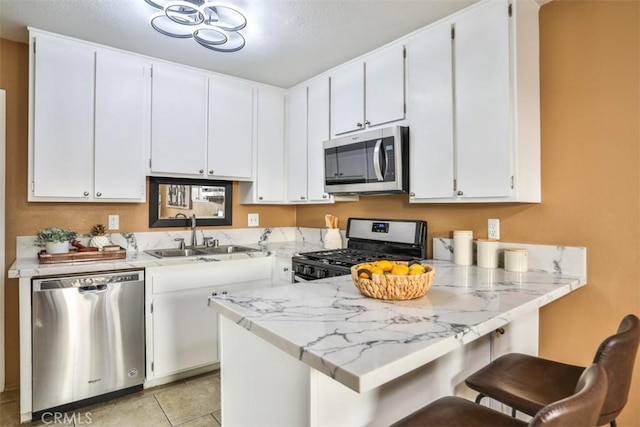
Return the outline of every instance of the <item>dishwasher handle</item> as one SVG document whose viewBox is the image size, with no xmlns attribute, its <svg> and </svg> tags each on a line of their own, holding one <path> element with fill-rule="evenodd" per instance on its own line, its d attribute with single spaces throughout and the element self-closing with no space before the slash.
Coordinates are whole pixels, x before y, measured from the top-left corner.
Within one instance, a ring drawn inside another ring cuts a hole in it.
<svg viewBox="0 0 640 427">
<path fill-rule="evenodd" d="M 76 288 L 78 289 L 78 293 L 82 294 L 93 293 L 99 293 L 104 292 L 106 291 L 108 286 L 105 284 L 101 284 L 103 285 L 97 285 L 83 286 Z"/>
</svg>

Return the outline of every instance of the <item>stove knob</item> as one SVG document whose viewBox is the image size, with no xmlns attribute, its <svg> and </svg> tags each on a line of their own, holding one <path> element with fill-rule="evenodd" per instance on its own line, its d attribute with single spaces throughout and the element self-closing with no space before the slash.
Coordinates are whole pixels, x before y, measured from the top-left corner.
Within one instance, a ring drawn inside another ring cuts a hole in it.
<svg viewBox="0 0 640 427">
<path fill-rule="evenodd" d="M 317 278 L 322 279 L 327 277 L 327 270 L 323 269 L 321 269 L 317 271 Z"/>
<path fill-rule="evenodd" d="M 312 275 L 314 268 L 310 266 L 305 266 L 303 270 L 303 274 L 308 276 Z"/>
</svg>

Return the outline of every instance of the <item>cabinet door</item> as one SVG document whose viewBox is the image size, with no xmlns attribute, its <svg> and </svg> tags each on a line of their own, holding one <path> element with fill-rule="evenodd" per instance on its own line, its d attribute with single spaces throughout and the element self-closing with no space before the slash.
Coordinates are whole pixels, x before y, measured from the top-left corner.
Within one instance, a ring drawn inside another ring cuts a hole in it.
<svg viewBox="0 0 640 427">
<path fill-rule="evenodd" d="M 287 159 L 287 200 L 293 202 L 303 202 L 307 200 L 307 121 L 307 86 L 299 86 L 290 91 L 288 102 L 288 107 L 287 128 L 288 132 Z"/>
<path fill-rule="evenodd" d="M 508 0 L 501 0 L 490 2 L 486 2 L 458 16 L 455 23 L 455 90 L 457 190 L 465 197 L 501 197 L 510 195 L 511 160 L 510 141 L 510 116 L 509 29 Z"/>
<path fill-rule="evenodd" d="M 207 306 L 207 298 L 218 288 L 211 287 L 153 295 L 153 360 L 154 367 L 153 376 L 157 378 L 184 370 L 191 369 L 218 361 L 217 313 Z"/>
<path fill-rule="evenodd" d="M 284 202 L 284 131 L 285 99 L 282 93 L 265 89 L 258 92 L 257 158 L 256 187 L 258 202 Z"/>
<path fill-rule="evenodd" d="M 152 164 L 151 169 L 152 173 L 163 173 L 204 176 L 206 164 L 207 120 L 207 80 L 204 74 L 197 73 L 184 68 L 165 64 L 154 64 L 152 79 L 152 135 L 151 150 Z"/>
<path fill-rule="evenodd" d="M 209 127 L 207 157 L 208 161 L 208 172 L 209 177 L 215 176 L 247 180 L 252 178 L 253 116 L 253 88 L 243 83 L 217 78 L 209 78 Z"/>
<path fill-rule="evenodd" d="M 365 116 L 367 124 L 371 126 L 404 119 L 405 115 L 404 80 L 405 71 L 404 64 L 404 45 L 396 44 L 375 53 L 366 58 L 366 83 L 365 106 Z"/>
<path fill-rule="evenodd" d="M 331 134 L 336 135 L 364 128 L 364 63 L 358 62 L 339 69 L 331 75 Z"/>
<path fill-rule="evenodd" d="M 93 192 L 94 103 L 94 72 L 95 54 L 92 48 L 76 43 L 42 37 L 36 37 L 36 45 L 34 77 L 33 138 L 33 173 L 32 194 L 36 197 L 88 198 Z"/>
<path fill-rule="evenodd" d="M 412 198 L 451 198 L 453 194 L 454 166 L 453 125 L 453 84 L 452 61 L 451 26 L 448 22 L 430 28 L 418 34 L 409 40 L 407 44 L 408 86 L 408 109 L 411 123 L 410 130 L 410 194 Z"/>
<path fill-rule="evenodd" d="M 148 127 L 150 122 L 148 97 L 149 93 L 149 68 L 147 62 L 130 55 L 107 51 L 99 51 L 96 58 L 95 149 L 95 184 L 94 197 L 105 199 L 128 199 L 145 201 L 145 159 L 148 140 Z"/>
<path fill-rule="evenodd" d="M 329 89 L 329 79 L 325 77 L 308 82 L 308 105 L 307 140 L 308 144 L 307 149 L 307 194 L 309 201 L 330 201 L 329 195 L 324 190 L 324 159 L 323 142 L 330 138 L 329 119 L 330 104 Z"/>
</svg>

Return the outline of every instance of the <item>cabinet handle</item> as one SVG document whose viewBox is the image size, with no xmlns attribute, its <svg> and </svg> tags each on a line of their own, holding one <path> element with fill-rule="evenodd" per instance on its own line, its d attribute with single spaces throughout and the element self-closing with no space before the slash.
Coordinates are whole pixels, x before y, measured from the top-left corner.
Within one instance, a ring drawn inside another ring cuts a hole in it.
<svg viewBox="0 0 640 427">
<path fill-rule="evenodd" d="M 415 193 L 413 192 L 411 192 L 410 195 L 410 197 L 415 197 Z"/>
<path fill-rule="evenodd" d="M 209 174 L 212 175 L 214 174 L 214 170 L 209 170 Z"/>
<path fill-rule="evenodd" d="M 229 292 L 225 291 L 222 291 L 221 294 L 223 295 L 225 295 Z"/>
<path fill-rule="evenodd" d="M 211 296 L 212 294 L 212 296 L 216 296 L 219 294 L 216 292 L 212 292 Z"/>
<path fill-rule="evenodd" d="M 88 197 L 90 193 L 87 191 L 86 191 L 82 194 L 86 197 L 87 195 Z"/>
<path fill-rule="evenodd" d="M 462 196 L 464 194 L 463 191 L 459 190 L 458 192 L 457 190 L 457 195 L 460 196 Z"/>
<path fill-rule="evenodd" d="M 370 121 L 366 120 L 365 121 L 364 123 L 366 127 L 367 126 L 371 124 Z"/>
<path fill-rule="evenodd" d="M 305 196 L 300 196 L 301 201 L 302 200 L 305 200 Z"/>
<path fill-rule="evenodd" d="M 505 331 L 505 329 L 501 327 L 501 328 L 496 329 L 496 334 L 500 335 L 504 335 Z"/>
<path fill-rule="evenodd" d="M 204 171 L 205 170 L 201 169 L 199 171 L 200 174 L 204 173 Z"/>
<path fill-rule="evenodd" d="M 102 193 L 101 192 L 97 192 L 96 196 L 99 197 L 103 196 L 102 195 Z"/>
<path fill-rule="evenodd" d="M 323 194 L 322 198 L 325 199 L 329 198 L 328 197 L 328 195 L 327 194 Z"/>
<path fill-rule="evenodd" d="M 361 128 L 362 126 L 363 128 L 363 124 L 359 122 L 357 123 L 357 127 Z"/>
<path fill-rule="evenodd" d="M 258 197 L 259 200 L 263 200 L 263 197 L 261 196 Z"/>
</svg>

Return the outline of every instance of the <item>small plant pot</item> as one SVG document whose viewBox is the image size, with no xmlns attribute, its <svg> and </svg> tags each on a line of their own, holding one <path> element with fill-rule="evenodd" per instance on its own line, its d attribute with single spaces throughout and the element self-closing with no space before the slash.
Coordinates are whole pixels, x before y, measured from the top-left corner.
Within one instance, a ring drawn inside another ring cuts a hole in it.
<svg viewBox="0 0 640 427">
<path fill-rule="evenodd" d="M 46 252 L 49 254 L 68 253 L 69 251 L 69 241 L 66 241 L 62 242 L 46 242 L 45 245 Z"/>
</svg>

